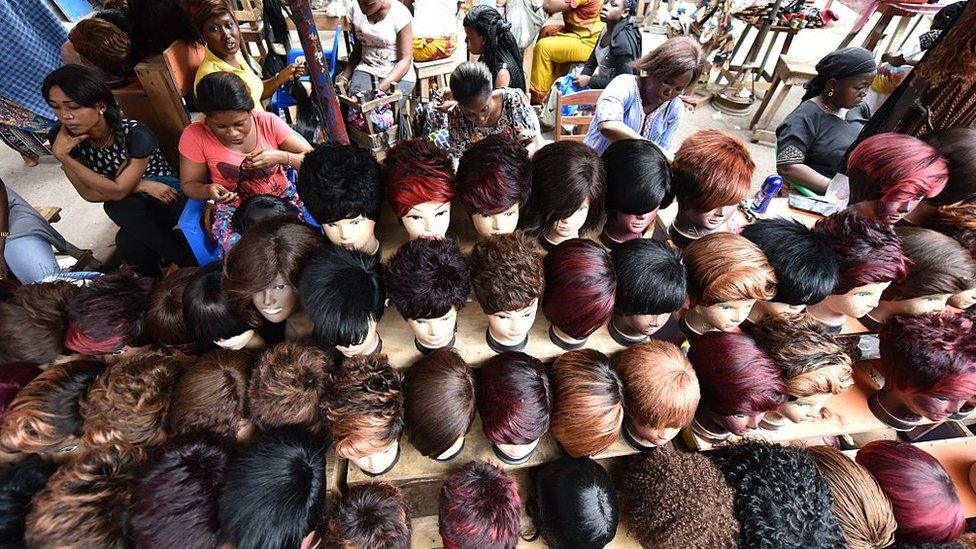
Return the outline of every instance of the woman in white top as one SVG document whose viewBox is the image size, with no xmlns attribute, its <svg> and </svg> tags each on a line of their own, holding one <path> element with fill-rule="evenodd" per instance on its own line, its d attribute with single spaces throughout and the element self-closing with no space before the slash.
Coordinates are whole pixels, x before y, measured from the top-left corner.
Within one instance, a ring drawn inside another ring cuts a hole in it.
<svg viewBox="0 0 976 549">
<path fill-rule="evenodd" d="M 337 83 L 346 83 L 349 96 L 375 89 L 389 93 L 393 91 L 394 86 L 402 91 L 405 97 L 409 96 L 415 86 L 416 78 L 412 65 L 413 40 L 412 17 L 408 9 L 397 0 L 358 0 L 350 4 L 348 16 L 355 40 L 347 68 L 337 78 Z"/>
</svg>

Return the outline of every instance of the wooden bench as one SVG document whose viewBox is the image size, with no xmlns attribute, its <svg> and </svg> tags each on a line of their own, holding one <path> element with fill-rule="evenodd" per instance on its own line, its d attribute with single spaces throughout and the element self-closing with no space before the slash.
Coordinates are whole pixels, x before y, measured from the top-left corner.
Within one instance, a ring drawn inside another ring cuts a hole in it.
<svg viewBox="0 0 976 549">
<path fill-rule="evenodd" d="M 775 129 L 770 128 L 771 121 L 784 102 L 793 86 L 802 85 L 808 82 L 816 75 L 816 71 L 812 63 L 790 59 L 785 56 L 780 55 L 773 73 L 772 83 L 760 106 L 753 117 L 749 127 L 753 132 L 751 140 L 757 142 L 776 143 Z"/>
</svg>

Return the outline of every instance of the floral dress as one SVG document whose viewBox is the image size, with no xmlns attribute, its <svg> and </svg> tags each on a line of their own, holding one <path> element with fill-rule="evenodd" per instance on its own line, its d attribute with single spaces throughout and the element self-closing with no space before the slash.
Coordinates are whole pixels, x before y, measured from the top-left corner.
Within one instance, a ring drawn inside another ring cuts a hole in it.
<svg viewBox="0 0 976 549">
<path fill-rule="evenodd" d="M 501 88 L 502 96 L 502 113 L 497 122 L 487 127 L 479 127 L 464 117 L 460 107 L 456 105 L 449 114 L 448 141 L 448 148 L 452 156 L 458 158 L 475 143 L 490 135 L 499 134 L 505 134 L 521 142 L 531 141 L 539 135 L 540 131 L 539 120 L 531 106 L 528 98 L 523 91 L 511 88 Z"/>
</svg>

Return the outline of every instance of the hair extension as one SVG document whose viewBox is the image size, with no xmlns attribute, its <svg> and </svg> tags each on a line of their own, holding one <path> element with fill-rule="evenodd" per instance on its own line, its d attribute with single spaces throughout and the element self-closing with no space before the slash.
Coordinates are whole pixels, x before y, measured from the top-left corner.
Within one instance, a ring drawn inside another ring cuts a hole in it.
<svg viewBox="0 0 976 549">
<path fill-rule="evenodd" d="M 471 284 L 475 295 L 484 312 L 489 315 L 504 311 L 514 311 L 524 309 L 543 296 L 545 288 L 545 273 L 543 263 L 543 252 L 537 241 L 526 236 L 519 231 L 510 234 L 496 235 L 475 244 L 470 256 Z"/>
<path fill-rule="evenodd" d="M 521 352 L 505 352 L 489 358 L 478 372 L 477 395 L 476 402 L 485 437 L 494 444 L 525 445 L 539 439 L 549 430 L 551 409 L 553 405 L 553 395 L 545 368 L 539 360 Z"/>
<path fill-rule="evenodd" d="M 321 140 L 319 136 L 320 128 L 324 128 L 323 115 L 321 109 L 316 101 L 314 101 L 300 79 L 293 79 L 288 86 L 288 94 L 295 100 L 297 113 L 292 128 L 310 143 L 315 143 Z"/>
<path fill-rule="evenodd" d="M 578 339 L 585 339 L 612 317 L 617 280 L 609 254 L 595 242 L 582 239 L 571 239 L 556 245 L 544 259 L 546 286 L 541 303 L 542 310 L 551 323 L 569 336 Z"/>
<path fill-rule="evenodd" d="M 763 318 L 749 332 L 756 343 L 780 370 L 786 383 L 787 391 L 792 397 L 806 397 L 818 394 L 838 394 L 850 388 L 853 384 L 852 361 L 825 325 L 807 316 L 795 315 L 780 315 Z"/>
<path fill-rule="evenodd" d="M 944 235 L 933 230 L 916 227 L 898 227 L 894 230 L 901 240 L 904 253 L 911 265 L 906 276 L 903 280 L 892 283 L 882 294 L 882 300 L 889 301 L 905 300 L 940 294 L 954 294 L 968 290 L 976 286 L 976 261 L 967 249 L 951 236 Z"/>
<path fill-rule="evenodd" d="M 776 294 L 772 297 L 772 301 L 792 305 L 808 305 L 818 303 L 833 292 L 839 277 L 839 261 L 825 236 L 794 220 L 778 219 L 761 219 L 743 228 L 741 235 L 757 246 L 767 258 L 777 278 Z"/>
<path fill-rule="evenodd" d="M 250 417 L 247 397 L 248 385 L 255 357 L 248 352 L 219 349 L 205 354 L 190 368 L 180 376 L 172 391 L 169 418 L 170 432 L 175 435 L 204 432 L 234 440 L 242 426 Z"/>
<path fill-rule="evenodd" d="M 976 202 L 976 139 L 976 128 L 966 127 L 956 127 L 928 135 L 924 140 L 930 145 L 945 159 L 948 165 L 948 178 L 945 188 L 937 195 L 928 199 L 928 203 L 939 206 L 945 206 L 960 203 L 971 203 Z"/>
<path fill-rule="evenodd" d="M 676 37 L 669 39 L 649 53 L 635 61 L 632 65 L 635 73 L 644 72 L 647 76 L 660 82 L 677 77 L 689 72 L 692 74 L 691 82 L 696 82 L 704 69 L 706 62 L 706 57 L 701 47 L 693 37 Z"/>
<path fill-rule="evenodd" d="M 469 215 L 486 215 L 497 214 L 517 205 L 521 208 L 525 206 L 530 194 L 531 166 L 525 147 L 513 139 L 501 134 L 496 134 L 487 137 L 471 146 L 461 157 L 457 170 L 458 200 Z"/>
<path fill-rule="evenodd" d="M 374 221 L 378 220 L 383 193 L 379 165 L 370 152 L 353 145 L 342 145 L 326 143 L 318 146 L 306 156 L 298 173 L 297 182 L 298 192 L 312 216 L 321 224 L 328 224 L 361 216 Z"/>
<path fill-rule="evenodd" d="M 902 280 L 908 273 L 910 262 L 903 252 L 901 241 L 891 226 L 865 217 L 850 209 L 836 213 L 817 221 L 814 231 L 825 236 L 837 255 L 840 265 L 838 286 L 834 289 L 833 294 L 844 294 L 857 287 L 875 283 Z"/>
<path fill-rule="evenodd" d="M 259 429 L 268 429 L 290 425 L 301 425 L 319 434 L 326 434 L 328 427 L 324 415 L 325 396 L 330 387 L 330 369 L 334 367 L 335 361 L 331 355 L 307 343 L 295 341 L 285 341 L 263 353 L 254 368 L 248 389 L 248 403 L 251 419 Z"/>
<path fill-rule="evenodd" d="M 50 100 L 50 91 L 53 87 L 57 87 L 73 102 L 83 107 L 94 108 L 101 106 L 105 109 L 103 115 L 110 128 L 118 130 L 121 123 L 121 111 L 115 99 L 111 89 L 94 69 L 79 65 L 69 64 L 57 68 L 46 76 L 42 85 L 42 94 L 46 102 Z"/>
<path fill-rule="evenodd" d="M 661 207 L 666 207 L 673 201 L 672 173 L 667 158 L 659 147 L 644 139 L 626 139 L 611 144 L 602 155 L 606 172 L 606 209 L 608 213 L 617 212 L 633 215 L 643 215 L 654 211 Z"/>
<path fill-rule="evenodd" d="M 617 283 L 614 306 L 617 313 L 625 315 L 656 315 L 675 312 L 681 308 L 687 296 L 686 271 L 679 254 L 665 244 L 649 239 L 634 239 L 616 246 L 610 253 L 617 279 Z"/>
<path fill-rule="evenodd" d="M 467 61 L 457 66 L 450 75 L 449 87 L 455 100 L 460 104 L 467 104 L 476 99 L 489 97 L 494 87 L 494 78 L 488 66 L 481 62 L 473 62 Z"/>
<path fill-rule="evenodd" d="M 544 465 L 534 472 L 532 493 L 525 505 L 537 532 L 551 549 L 571 549 L 583 547 L 604 547 L 615 537 L 619 515 L 616 489 L 607 471 L 596 462 L 587 457 L 578 458 L 564 457 Z"/>
<path fill-rule="evenodd" d="M 141 277 L 127 270 L 93 279 L 90 285 L 81 289 L 67 303 L 68 326 L 64 343 L 69 349 L 85 355 L 95 355 L 112 353 L 126 346 L 136 345 L 142 341 L 143 321 L 152 288 L 153 280 L 147 277 Z"/>
<path fill-rule="evenodd" d="M 199 269 L 187 284 L 183 296 L 183 313 L 188 333 L 197 344 L 205 348 L 212 347 L 216 341 L 227 339 L 241 334 L 249 329 L 249 325 L 240 311 L 229 302 L 227 293 L 222 287 L 222 276 L 223 266 L 221 262 L 215 262 Z M 254 312 L 252 324 L 258 324 L 257 314 Z"/>
<path fill-rule="evenodd" d="M 459 438 L 464 437 L 470 428 L 475 412 L 475 393 L 472 371 L 458 352 L 452 349 L 438 349 L 416 361 L 405 374 L 403 384 L 405 400 L 404 417 L 411 443 L 422 455 L 435 458 L 446 452 Z"/>
<path fill-rule="evenodd" d="M 191 279 L 196 275 L 199 269 L 195 268 L 181 268 L 156 283 L 150 296 L 144 320 L 144 331 L 147 338 L 158 345 L 173 346 L 186 344 L 192 342 L 192 337 L 187 328 L 184 312 L 184 296 L 186 288 Z"/>
<path fill-rule="evenodd" d="M 41 370 L 34 365 L 21 363 L 12 363 L 10 364 L 4 364 L 0 370 L 0 426 L 2 426 L 7 413 L 13 401 L 17 395 L 26 385 L 40 374 Z"/>
<path fill-rule="evenodd" d="M 25 546 L 25 521 L 35 495 L 40 492 L 55 469 L 53 465 L 37 457 L 32 457 L 26 460 L 0 466 L 0 539 L 3 547 L 11 549 Z"/>
<path fill-rule="evenodd" d="M 618 437 L 624 417 L 623 400 L 623 384 L 608 358 L 601 352 L 590 349 L 580 349 L 563 353 L 550 366 L 553 387 L 554 401 L 552 416 L 552 433 L 568 455 L 573 457 L 592 456 L 608 448 Z"/>
<path fill-rule="evenodd" d="M 452 309 L 461 310 L 471 291 L 468 268 L 457 241 L 452 239 L 417 239 L 404 243 L 390 259 L 385 274 L 386 286 L 390 301 L 405 319 L 425 319 L 438 318 L 447 314 Z"/>
<path fill-rule="evenodd" d="M 694 417 L 701 395 L 696 374 L 691 364 L 679 348 L 671 343 L 660 341 L 649 341 L 632 346 L 617 353 L 612 360 L 622 382 L 624 395 L 624 410 L 627 416 L 636 423 L 653 429 L 680 428 L 690 425 Z"/>
<path fill-rule="evenodd" d="M 879 349 L 885 372 L 885 379 L 900 391 L 913 394 L 923 394 L 954 398 L 968 399 L 976 395 L 976 344 L 972 341 L 973 322 L 962 316 L 946 311 L 915 316 L 894 315 L 879 331 Z"/>
<path fill-rule="evenodd" d="M 775 295 L 777 279 L 772 267 L 760 249 L 754 244 L 742 236 L 724 232 L 708 234 L 693 242 L 685 249 L 683 257 L 688 277 L 688 294 L 693 305 L 711 306 L 720 303 L 749 299 L 767 301 Z"/>
<path fill-rule="evenodd" d="M 453 164 L 447 152 L 427 139 L 413 139 L 399 142 L 389 149 L 382 165 L 382 181 L 387 191 L 388 199 L 396 217 L 402 218 L 415 206 L 428 202 L 447 203 L 453 201 L 456 185 Z"/>
<path fill-rule="evenodd" d="M 546 229 L 559 221 L 570 217 L 587 202 L 588 210 L 587 215 L 579 231 L 582 236 L 597 228 L 602 220 L 606 188 L 605 173 L 602 159 L 591 147 L 575 141 L 562 141 L 549 144 L 538 150 L 531 160 L 531 190 L 524 215 L 520 215 L 520 223 L 528 233 L 542 235 Z"/>
<path fill-rule="evenodd" d="M 23 362 L 40 365 L 52 362 L 64 351 L 63 341 L 68 327 L 67 304 L 79 291 L 78 287 L 67 281 L 56 280 L 51 282 L 32 284 L 16 287 L 10 300 L 0 301 L 0 364 Z"/>
<path fill-rule="evenodd" d="M 384 354 L 346 358 L 338 367 L 332 379 L 332 384 L 325 403 L 325 412 L 331 426 L 331 435 L 336 455 L 348 459 L 361 458 L 378 452 L 388 447 L 399 439 L 404 425 L 404 399 L 402 387 L 402 375 L 391 367 Z"/>
<path fill-rule="evenodd" d="M 700 406 L 722 416 L 730 416 L 742 413 L 757 413 L 775 410 L 787 401 L 787 388 L 777 367 L 750 337 L 740 334 L 720 332 L 707 332 L 695 340 L 688 352 L 688 357 L 698 377 L 701 393 Z"/>
<path fill-rule="evenodd" d="M 526 90 L 526 81 L 522 66 L 522 53 L 511 31 L 511 25 L 499 11 L 488 6 L 476 6 L 464 17 L 463 26 L 473 28 L 484 40 L 484 50 L 479 57 L 480 61 L 490 68 L 493 78 L 503 67 L 510 72 L 509 88 Z"/>
<path fill-rule="evenodd" d="M 324 538 L 327 547 L 333 547 L 373 549 L 409 549 L 411 542 L 410 510 L 402 492 L 393 485 L 383 482 L 371 482 L 348 487 L 348 491 L 341 497 L 329 514 Z"/>
<path fill-rule="evenodd" d="M 935 148 L 915 137 L 898 133 L 881 133 L 864 139 L 852 151 L 847 162 L 847 171 L 850 181 L 850 204 L 873 200 L 885 202 L 908 202 L 921 197 L 935 197 L 943 190 L 948 179 L 948 164 Z M 898 150 L 898 154 L 890 153 Z"/>
<path fill-rule="evenodd" d="M 242 236 L 258 223 L 263 220 L 270 217 L 284 217 L 290 220 L 301 219 L 301 212 L 294 204 L 278 196 L 266 194 L 259 194 L 245 198 L 234 212 L 231 218 L 231 226 Z"/>
<path fill-rule="evenodd" d="M 480 547 L 514 549 L 519 539 L 519 511 L 521 503 L 516 481 L 503 470 L 484 461 L 470 461 L 447 477 L 441 490 L 439 512 L 439 531 L 445 549 L 456 549 Z"/>
<path fill-rule="evenodd" d="M 740 140 L 715 130 L 701 130 L 686 138 L 676 153 L 673 162 L 674 190 L 679 206 L 683 210 L 694 209 L 705 212 L 726 206 L 737 204 L 749 194 L 755 166 L 747 149 Z"/>
<path fill-rule="evenodd" d="M 120 74 L 128 69 L 132 50 L 130 38 L 126 31 L 106 19 L 95 16 L 83 19 L 75 24 L 70 31 L 68 36 L 75 50 L 89 62 L 110 74 Z"/>
</svg>

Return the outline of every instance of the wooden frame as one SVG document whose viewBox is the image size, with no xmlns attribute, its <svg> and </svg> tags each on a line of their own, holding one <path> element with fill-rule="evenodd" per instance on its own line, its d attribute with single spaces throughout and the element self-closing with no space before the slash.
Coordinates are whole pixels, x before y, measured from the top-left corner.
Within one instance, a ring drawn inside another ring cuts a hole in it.
<svg viewBox="0 0 976 549">
<path fill-rule="evenodd" d="M 560 141 L 567 140 L 578 141 L 582 142 L 595 117 L 595 109 L 599 98 L 604 90 L 598 89 L 582 91 L 564 96 L 557 91 L 555 115 L 554 141 Z M 562 107 L 571 105 L 582 106 L 592 106 L 594 112 L 590 114 L 580 114 L 569 116 L 562 115 Z M 563 134 L 563 125 L 574 125 L 572 133 Z"/>
</svg>

